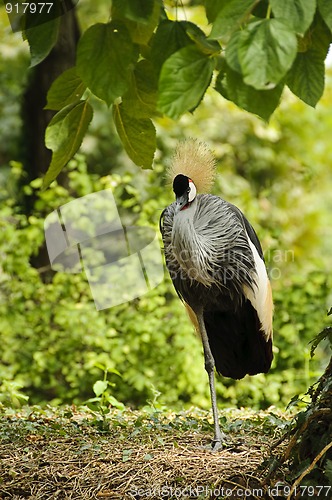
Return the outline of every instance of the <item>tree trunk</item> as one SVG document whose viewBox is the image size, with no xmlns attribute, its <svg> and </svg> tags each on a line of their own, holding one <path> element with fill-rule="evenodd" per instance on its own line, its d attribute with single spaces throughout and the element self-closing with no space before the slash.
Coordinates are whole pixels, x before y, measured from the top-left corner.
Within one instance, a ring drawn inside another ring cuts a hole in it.
<svg viewBox="0 0 332 500">
<path fill-rule="evenodd" d="M 47 149 L 44 142 L 46 127 L 55 113 L 52 111 L 43 109 L 47 102 L 46 98 L 48 90 L 55 79 L 65 70 L 75 65 L 76 55 L 76 48 L 79 37 L 79 30 L 76 15 L 76 8 L 71 8 L 60 19 L 60 24 L 58 40 L 56 44 L 46 59 L 34 68 L 31 72 L 29 83 L 23 98 L 23 123 L 25 143 L 24 160 L 25 169 L 28 174 L 29 181 L 43 174 L 47 171 L 51 158 L 51 151 Z"/>
<path fill-rule="evenodd" d="M 57 42 L 48 56 L 38 65 L 32 69 L 28 85 L 23 97 L 22 113 L 23 117 L 23 135 L 24 139 L 23 154 L 24 169 L 28 176 L 23 180 L 26 183 L 46 173 L 51 160 L 51 151 L 45 147 L 45 131 L 55 111 L 44 110 L 47 101 L 46 96 L 51 85 L 58 76 L 67 69 L 75 65 L 76 57 L 76 48 L 79 37 L 79 30 L 75 8 L 71 8 L 60 19 L 59 33 Z M 32 258 L 32 265 L 37 268 L 47 269 L 49 265 L 49 260 L 45 243 L 39 250 L 37 255 Z M 23 201 L 23 209 L 27 215 L 33 211 L 35 199 L 34 195 L 26 197 Z M 49 272 L 42 275 L 47 281 Z M 67 4 L 73 5 L 71 0 Z"/>
</svg>

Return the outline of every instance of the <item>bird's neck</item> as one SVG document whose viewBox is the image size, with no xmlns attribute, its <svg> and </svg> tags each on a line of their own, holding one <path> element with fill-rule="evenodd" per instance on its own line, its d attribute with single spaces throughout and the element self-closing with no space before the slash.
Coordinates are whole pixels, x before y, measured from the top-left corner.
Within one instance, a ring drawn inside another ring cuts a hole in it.
<svg viewBox="0 0 332 500">
<path fill-rule="evenodd" d="M 211 257 L 208 246 L 208 242 L 205 241 L 198 232 L 195 226 L 195 216 L 198 206 L 197 198 L 185 209 L 177 213 L 174 218 L 172 234 L 172 248 L 179 265 L 189 278 L 198 281 L 207 286 L 211 284 L 211 276 L 208 272 L 210 267 Z"/>
</svg>

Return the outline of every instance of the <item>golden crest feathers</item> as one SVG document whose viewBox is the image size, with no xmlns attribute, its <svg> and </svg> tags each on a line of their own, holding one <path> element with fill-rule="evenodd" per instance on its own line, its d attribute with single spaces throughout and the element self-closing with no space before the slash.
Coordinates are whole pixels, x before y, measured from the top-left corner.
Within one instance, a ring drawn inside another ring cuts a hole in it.
<svg viewBox="0 0 332 500">
<path fill-rule="evenodd" d="M 213 184 L 215 174 L 216 162 L 212 153 L 206 144 L 194 139 L 188 139 L 178 144 L 178 145 L 167 173 L 171 183 L 175 177 L 179 174 L 185 175 L 193 181 L 197 189 L 197 191 L 202 193 L 209 192 Z"/>
</svg>

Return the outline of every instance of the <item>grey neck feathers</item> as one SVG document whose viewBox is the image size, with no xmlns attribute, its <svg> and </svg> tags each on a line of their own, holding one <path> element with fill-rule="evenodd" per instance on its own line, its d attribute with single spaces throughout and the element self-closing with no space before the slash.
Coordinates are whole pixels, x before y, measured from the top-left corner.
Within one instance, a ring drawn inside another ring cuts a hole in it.
<svg viewBox="0 0 332 500">
<path fill-rule="evenodd" d="M 241 223 L 223 200 L 217 197 L 209 195 L 199 195 L 188 208 L 177 213 L 174 218 L 171 238 L 173 253 L 179 265 L 190 280 L 195 280 L 208 287 L 214 284 L 221 288 L 225 286 L 228 279 L 232 277 L 235 288 L 242 289 L 243 282 L 252 285 L 255 278 L 253 274 L 254 264 L 252 254 L 245 231 Z"/>
<path fill-rule="evenodd" d="M 197 218 L 199 211 L 197 197 L 188 208 L 179 212 L 174 218 L 172 234 L 172 244 L 174 253 L 181 268 L 185 271 L 189 278 L 201 282 L 204 286 L 209 286 L 214 282 L 213 273 L 213 264 L 214 258 L 212 241 L 204 233 L 200 231 L 201 223 L 205 221 Z"/>
</svg>

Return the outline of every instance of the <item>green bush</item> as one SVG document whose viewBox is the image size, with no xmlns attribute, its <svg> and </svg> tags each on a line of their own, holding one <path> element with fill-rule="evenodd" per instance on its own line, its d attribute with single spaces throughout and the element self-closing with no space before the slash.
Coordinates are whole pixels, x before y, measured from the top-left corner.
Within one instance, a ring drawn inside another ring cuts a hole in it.
<svg viewBox="0 0 332 500">
<path fill-rule="evenodd" d="M 29 217 L 16 212 L 10 199 L 1 210 L 1 227 L 3 234 L 0 250 L 1 254 L 0 325 L 3 340 L 0 347 L 1 359 L 0 375 L 4 392 L 9 393 L 5 381 L 15 381 L 29 395 L 31 404 L 49 401 L 56 403 L 67 402 L 81 402 L 91 397 L 94 382 L 102 376 L 101 367 L 118 368 L 122 376 L 111 375 L 116 383 L 116 397 L 134 405 L 145 404 L 155 386 L 164 396 L 166 402 L 175 401 L 179 396 L 190 402 L 193 393 L 199 398 L 206 393 L 206 382 L 194 368 L 200 361 L 200 347 L 184 312 L 184 308 L 175 297 L 169 280 L 139 299 L 104 311 L 96 311 L 87 280 L 84 274 L 50 273 L 48 269 L 36 269 L 30 265 L 31 257 L 39 250 L 44 238 L 43 228 L 44 214 L 73 199 L 69 193 L 74 191 L 81 196 L 112 185 L 115 195 L 121 199 L 128 218 L 128 207 L 136 215 L 137 223 L 146 223 L 152 212 L 156 228 L 161 208 L 153 197 L 142 212 L 137 201 L 138 191 L 131 182 L 133 177 L 129 173 L 122 178 L 118 175 L 105 177 L 98 181 L 87 174 L 84 161 L 80 159 L 72 162 L 68 175 L 69 179 L 68 191 L 57 185 L 45 192 L 37 191 L 42 181 L 36 179 L 26 190 L 29 194 L 38 192 L 34 215 Z M 78 166 L 78 172 L 70 169 Z"/>
<path fill-rule="evenodd" d="M 122 219 L 129 223 L 149 225 L 156 229 L 161 209 L 173 199 L 169 188 L 165 189 L 160 167 L 135 177 L 129 170 L 122 175 L 116 174 L 99 178 L 87 173 L 84 157 L 78 157 L 68 166 L 68 189 L 55 184 L 48 191 L 40 192 L 41 179 L 37 179 L 25 188 L 26 194 L 36 196 L 33 216 L 22 215 L 9 198 L 0 210 L 0 222 L 2 237 L 0 244 L 0 325 L 1 335 L 0 356 L 1 398 L 4 403 L 17 403 L 27 395 L 31 403 L 80 403 L 93 397 L 93 384 L 102 378 L 104 369 L 108 369 L 110 382 L 115 384 L 112 389 L 117 400 L 135 406 L 143 406 L 157 390 L 161 403 L 176 407 L 183 404 L 209 406 L 208 384 L 203 364 L 202 348 L 167 275 L 163 283 L 145 295 L 126 304 L 98 312 L 95 307 L 85 274 L 54 273 L 47 268 L 35 269 L 30 261 L 44 242 L 43 224 L 45 216 L 57 207 L 77 197 L 111 186 L 121 211 Z M 286 404 L 294 394 L 305 390 L 324 361 L 324 352 L 317 356 L 317 360 L 309 365 L 308 342 L 324 323 L 324 310 L 328 288 L 327 279 L 323 272 L 307 272 L 290 279 L 286 287 L 280 285 L 275 292 L 275 360 L 271 373 L 235 382 L 229 379 L 218 382 L 219 406 L 237 405 L 242 406 L 266 407 L 272 404 Z M 12 172 L 19 176 L 19 165 L 15 164 Z M 282 272 L 287 274 L 287 262 L 283 262 Z M 280 279 L 284 286 L 288 280 Z M 118 370 L 121 376 L 111 371 Z"/>
</svg>

